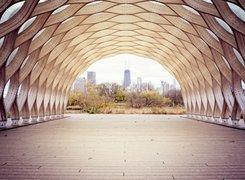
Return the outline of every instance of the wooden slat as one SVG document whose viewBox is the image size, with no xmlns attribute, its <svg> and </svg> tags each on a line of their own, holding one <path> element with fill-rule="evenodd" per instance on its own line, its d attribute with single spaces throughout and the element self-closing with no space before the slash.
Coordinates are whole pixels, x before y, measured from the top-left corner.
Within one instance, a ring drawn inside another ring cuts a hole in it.
<svg viewBox="0 0 245 180">
<path fill-rule="evenodd" d="M 244 152 L 245 146 L 245 131 L 238 130 L 185 119 L 178 116 L 150 115 L 84 115 L 73 115 L 69 118 L 15 129 L 0 132 L 1 149 L 0 160 L 0 179 L 241 179 L 245 178 L 245 156 Z"/>
</svg>

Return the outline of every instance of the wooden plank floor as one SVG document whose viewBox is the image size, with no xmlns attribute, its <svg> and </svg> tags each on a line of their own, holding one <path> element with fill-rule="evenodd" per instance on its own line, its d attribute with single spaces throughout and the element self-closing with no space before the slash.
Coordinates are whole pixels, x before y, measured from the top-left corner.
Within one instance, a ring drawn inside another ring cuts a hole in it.
<svg viewBox="0 0 245 180">
<path fill-rule="evenodd" d="M 145 115 L 73 115 L 69 118 L 0 132 L 0 179 L 114 179 L 199 179 L 245 179 L 245 131 L 194 121 L 177 116 Z"/>
</svg>

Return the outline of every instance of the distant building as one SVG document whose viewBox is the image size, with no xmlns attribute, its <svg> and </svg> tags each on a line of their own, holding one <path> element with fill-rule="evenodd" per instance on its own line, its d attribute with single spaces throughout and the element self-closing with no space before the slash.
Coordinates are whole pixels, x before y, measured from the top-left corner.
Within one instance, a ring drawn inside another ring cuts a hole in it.
<svg viewBox="0 0 245 180">
<path fill-rule="evenodd" d="M 176 79 L 173 79 L 173 87 L 175 91 L 177 87 L 176 86 Z"/>
<path fill-rule="evenodd" d="M 139 77 L 137 79 L 137 91 L 140 92 L 142 91 L 142 79 L 143 78 Z"/>
<path fill-rule="evenodd" d="M 95 85 L 96 83 L 96 72 L 92 71 L 88 71 L 90 72 L 87 72 L 87 79 L 88 83 L 93 84 Z"/>
<path fill-rule="evenodd" d="M 124 71 L 124 75 L 123 88 L 125 89 L 130 86 L 131 82 L 131 76 L 130 69 L 129 71 L 128 69 Z"/>
<path fill-rule="evenodd" d="M 143 82 L 142 85 L 142 91 L 148 91 L 148 83 L 147 82 Z"/>
<path fill-rule="evenodd" d="M 156 90 L 155 89 L 153 83 L 150 81 L 148 83 L 148 91 Z"/>
<path fill-rule="evenodd" d="M 142 85 L 142 91 L 151 91 L 155 90 L 153 83 L 150 81 L 148 82 L 143 82 Z"/>
<path fill-rule="evenodd" d="M 74 87 L 73 90 L 74 92 L 78 92 L 85 93 L 86 91 L 86 81 L 85 77 L 81 77 L 83 78 L 77 78 L 74 83 Z"/>
<path fill-rule="evenodd" d="M 166 82 L 162 81 L 161 82 L 159 93 L 162 95 L 164 95 L 164 83 Z"/>
<path fill-rule="evenodd" d="M 127 89 L 128 91 L 133 92 L 138 92 L 138 90 L 137 83 L 132 83 Z"/>
</svg>

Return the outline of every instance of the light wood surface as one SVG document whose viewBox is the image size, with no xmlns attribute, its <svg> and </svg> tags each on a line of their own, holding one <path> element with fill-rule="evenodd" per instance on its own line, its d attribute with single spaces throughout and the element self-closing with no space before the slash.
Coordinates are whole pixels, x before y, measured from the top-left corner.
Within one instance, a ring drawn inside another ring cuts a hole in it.
<svg viewBox="0 0 245 180">
<path fill-rule="evenodd" d="M 245 156 L 244 152 L 245 148 L 245 131 L 190 120 L 177 116 L 155 115 L 73 115 L 69 118 L 0 132 L 1 149 L 0 158 L 0 179 L 102 179 L 196 179 L 201 179 L 205 180 L 212 179 L 218 180 L 229 179 L 245 179 Z"/>
</svg>

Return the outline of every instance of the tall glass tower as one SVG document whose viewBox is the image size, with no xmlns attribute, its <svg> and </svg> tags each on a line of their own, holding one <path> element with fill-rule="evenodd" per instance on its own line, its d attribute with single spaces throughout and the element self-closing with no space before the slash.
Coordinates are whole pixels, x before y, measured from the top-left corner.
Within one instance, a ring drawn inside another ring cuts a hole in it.
<svg viewBox="0 0 245 180">
<path fill-rule="evenodd" d="M 123 84 L 123 88 L 126 88 L 130 86 L 131 82 L 131 76 L 129 68 L 128 70 L 127 68 L 124 72 L 124 79 Z"/>
<path fill-rule="evenodd" d="M 90 83 L 95 85 L 96 83 L 96 72 L 90 71 L 88 72 L 87 73 L 87 81 Z"/>
</svg>

